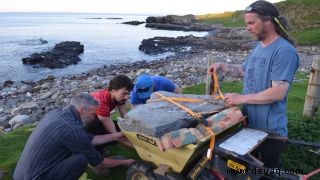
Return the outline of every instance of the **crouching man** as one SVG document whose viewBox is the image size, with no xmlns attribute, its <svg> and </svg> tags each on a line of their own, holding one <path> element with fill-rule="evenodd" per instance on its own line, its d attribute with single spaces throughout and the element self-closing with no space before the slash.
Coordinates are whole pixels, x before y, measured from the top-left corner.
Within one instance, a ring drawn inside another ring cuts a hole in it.
<svg viewBox="0 0 320 180">
<path fill-rule="evenodd" d="M 121 132 L 117 133 L 102 135 L 97 135 L 87 134 L 84 128 L 85 124 L 93 119 L 97 108 L 99 105 L 97 101 L 90 95 L 86 93 L 79 93 L 72 98 L 69 106 L 51 111 L 44 118 L 37 126 L 29 138 L 14 172 L 13 179 L 18 180 L 43 179 L 78 179 L 84 172 L 87 167 L 88 163 L 92 166 L 103 169 L 124 165 L 129 166 L 135 161 L 132 159 L 126 159 L 124 160 L 105 158 L 95 149 L 94 145 L 103 144 L 111 141 L 115 141 L 124 136 Z"/>
</svg>

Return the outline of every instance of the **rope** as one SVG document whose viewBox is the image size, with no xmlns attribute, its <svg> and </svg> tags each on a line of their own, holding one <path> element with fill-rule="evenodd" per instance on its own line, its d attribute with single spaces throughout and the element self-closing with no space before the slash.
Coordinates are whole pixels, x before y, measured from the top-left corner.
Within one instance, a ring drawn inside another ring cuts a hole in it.
<svg viewBox="0 0 320 180">
<path fill-rule="evenodd" d="M 201 124 L 208 133 L 210 134 L 211 138 L 209 148 L 207 152 L 207 157 L 210 161 L 211 160 L 213 153 L 214 146 L 215 142 L 215 135 L 212 130 L 212 129 L 203 124 L 201 120 L 203 119 L 203 117 L 200 113 L 196 113 L 194 112 L 190 109 L 174 101 L 173 98 L 169 98 L 157 92 L 153 92 L 157 95 L 160 96 L 162 100 L 166 100 L 166 101 L 170 102 L 175 105 L 186 111 L 188 113 L 195 119 L 201 122 Z"/>
<path fill-rule="evenodd" d="M 170 99 L 174 101 L 187 102 L 196 103 L 205 102 L 204 100 L 189 98 L 183 98 L 171 97 L 167 97 L 165 98 Z M 149 100 L 148 99 L 148 103 L 150 102 L 154 102 L 166 99 L 164 98 L 157 98 L 159 99 Z"/>
<path fill-rule="evenodd" d="M 219 80 L 218 76 L 216 72 L 215 71 L 212 75 L 213 77 L 213 81 L 214 85 L 213 83 L 214 87 L 213 85 L 214 88 L 212 94 L 212 96 L 214 96 L 214 99 L 222 99 L 224 100 L 225 98 L 220 88 Z M 219 95 L 215 95 L 217 93 L 219 93 Z"/>
<path fill-rule="evenodd" d="M 191 116 L 197 120 L 200 120 L 202 117 L 202 115 L 198 113 L 193 112 L 192 110 L 182 105 L 167 97 L 157 92 L 154 93 L 159 96 L 164 100 L 168 101 L 184 110 L 190 114 Z"/>
<path fill-rule="evenodd" d="M 153 92 L 161 98 L 155 100 L 147 101 L 149 102 L 153 102 L 163 100 L 165 100 L 179 107 L 184 110 L 188 113 L 195 119 L 201 122 L 201 124 L 211 137 L 209 148 L 207 152 L 207 157 L 210 161 L 211 160 L 215 143 L 215 135 L 211 128 L 204 124 L 204 122 L 202 122 L 203 117 L 202 114 L 209 113 L 211 112 L 206 112 L 196 113 L 194 112 L 190 109 L 182 105 L 175 101 L 186 102 L 204 102 L 203 100 L 188 98 L 183 98 L 167 97 L 157 92 Z M 220 88 L 218 77 L 217 73 L 213 73 L 213 75 L 214 89 L 212 94 L 214 97 L 214 99 L 222 99 L 224 100 L 225 98 Z M 217 96 L 214 95 L 218 92 L 220 94 Z M 219 112 L 217 111 L 212 111 L 215 112 Z"/>
</svg>

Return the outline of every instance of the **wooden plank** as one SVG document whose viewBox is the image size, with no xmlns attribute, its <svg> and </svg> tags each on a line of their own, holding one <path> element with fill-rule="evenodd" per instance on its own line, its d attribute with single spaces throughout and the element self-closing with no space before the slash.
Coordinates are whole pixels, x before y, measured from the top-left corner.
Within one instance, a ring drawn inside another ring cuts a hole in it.
<svg viewBox="0 0 320 180">
<path fill-rule="evenodd" d="M 315 56 L 313 61 L 310 75 L 306 97 L 305 101 L 303 114 L 310 117 L 315 115 L 318 109 L 320 102 L 320 56 Z"/>
</svg>

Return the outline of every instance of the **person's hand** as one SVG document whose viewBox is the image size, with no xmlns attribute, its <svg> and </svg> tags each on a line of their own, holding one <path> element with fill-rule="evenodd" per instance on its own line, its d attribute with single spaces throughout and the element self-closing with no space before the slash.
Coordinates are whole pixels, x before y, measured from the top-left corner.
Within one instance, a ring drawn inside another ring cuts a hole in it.
<svg viewBox="0 0 320 180">
<path fill-rule="evenodd" d="M 227 93 L 229 94 L 225 94 L 225 99 L 226 105 L 231 107 L 236 105 L 243 104 L 244 102 L 243 98 L 244 96 L 240 94 L 236 93 Z"/>
<path fill-rule="evenodd" d="M 135 162 L 135 160 L 133 159 L 127 159 L 126 162 L 126 164 L 124 165 L 129 166 Z"/>
<path fill-rule="evenodd" d="M 115 135 L 114 136 L 114 141 L 119 141 L 123 138 L 125 138 L 125 137 L 122 132 L 116 132 L 111 134 Z"/>
<path fill-rule="evenodd" d="M 126 136 L 121 137 L 119 140 L 118 138 L 118 142 L 128 147 L 129 147 L 133 148 L 134 146 L 133 145 Z"/>
<path fill-rule="evenodd" d="M 213 72 L 217 72 L 219 68 L 220 69 L 222 65 L 222 63 L 218 62 L 216 63 L 215 63 L 210 66 L 209 66 L 208 70 L 209 71 L 207 72 L 212 74 Z"/>
</svg>

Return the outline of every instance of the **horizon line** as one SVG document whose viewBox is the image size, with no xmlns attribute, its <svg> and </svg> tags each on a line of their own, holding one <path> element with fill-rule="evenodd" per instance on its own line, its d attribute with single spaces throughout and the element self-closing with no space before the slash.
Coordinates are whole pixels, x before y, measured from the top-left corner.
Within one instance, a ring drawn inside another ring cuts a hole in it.
<svg viewBox="0 0 320 180">
<path fill-rule="evenodd" d="M 66 14 L 106 14 L 125 15 L 139 15 L 152 16 L 156 16 L 175 15 L 182 16 L 187 15 L 191 15 L 189 14 L 196 16 L 200 15 L 217 14 L 231 13 L 236 11 L 213 12 L 205 13 L 201 14 L 197 14 L 187 13 L 183 14 L 165 13 L 167 14 L 161 13 L 158 14 L 154 13 L 126 13 L 104 12 L 79 12 L 61 11 L 0 11 L 1 14 L 6 13 L 14 13 L 16 14 L 21 13 L 45 14 Z M 235 10 L 238 11 L 240 10 Z"/>
</svg>

